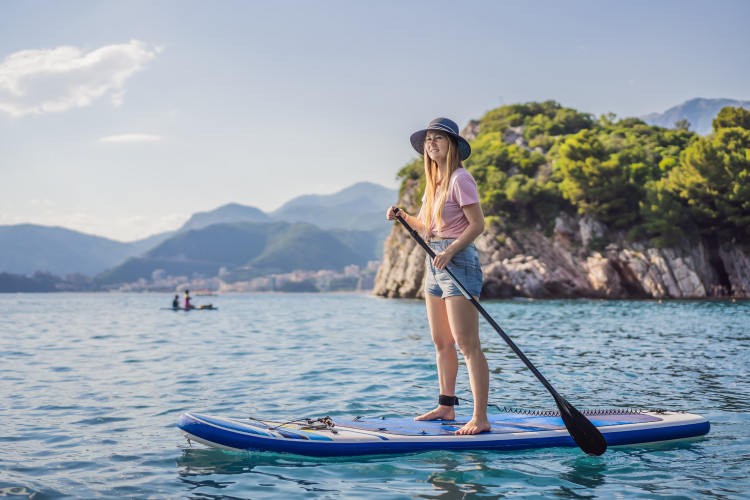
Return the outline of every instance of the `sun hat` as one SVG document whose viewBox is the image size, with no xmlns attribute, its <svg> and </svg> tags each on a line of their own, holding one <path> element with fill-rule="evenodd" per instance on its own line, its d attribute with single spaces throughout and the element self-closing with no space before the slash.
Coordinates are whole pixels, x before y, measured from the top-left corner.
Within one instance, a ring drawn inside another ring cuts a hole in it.
<svg viewBox="0 0 750 500">
<path fill-rule="evenodd" d="M 459 156 L 462 161 L 468 158 L 471 153 L 471 148 L 468 142 L 464 138 L 460 136 L 457 124 L 453 121 L 442 116 L 431 121 L 427 128 L 416 132 L 411 135 L 410 140 L 413 147 L 420 155 L 424 155 L 424 144 L 426 135 L 429 130 L 437 130 L 442 131 L 450 135 L 457 141 L 459 149 Z"/>
</svg>

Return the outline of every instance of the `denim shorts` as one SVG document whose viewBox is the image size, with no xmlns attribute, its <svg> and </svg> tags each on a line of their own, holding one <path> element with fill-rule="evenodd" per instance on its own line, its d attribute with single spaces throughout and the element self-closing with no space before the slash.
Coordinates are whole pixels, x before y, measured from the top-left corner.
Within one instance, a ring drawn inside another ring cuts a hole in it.
<svg viewBox="0 0 750 500">
<path fill-rule="evenodd" d="M 447 267 L 470 294 L 479 297 L 482 288 L 483 276 L 477 252 L 473 243 L 458 252 Z M 432 263 L 432 259 L 427 255 L 426 260 L 425 279 L 424 290 L 426 294 L 437 296 L 444 298 L 451 296 L 463 295 L 446 271 L 436 269 Z M 427 243 L 436 254 L 443 252 L 455 239 L 438 240 Z"/>
</svg>

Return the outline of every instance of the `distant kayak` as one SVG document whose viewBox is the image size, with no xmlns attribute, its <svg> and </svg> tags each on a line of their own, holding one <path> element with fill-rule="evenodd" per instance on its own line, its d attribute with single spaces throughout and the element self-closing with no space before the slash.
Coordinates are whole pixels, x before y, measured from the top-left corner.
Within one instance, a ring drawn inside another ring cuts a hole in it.
<svg viewBox="0 0 750 500">
<path fill-rule="evenodd" d="M 191 308 L 177 307 L 161 308 L 161 310 L 183 311 L 204 310 L 218 310 L 218 307 L 210 306 L 197 306 Z"/>
</svg>

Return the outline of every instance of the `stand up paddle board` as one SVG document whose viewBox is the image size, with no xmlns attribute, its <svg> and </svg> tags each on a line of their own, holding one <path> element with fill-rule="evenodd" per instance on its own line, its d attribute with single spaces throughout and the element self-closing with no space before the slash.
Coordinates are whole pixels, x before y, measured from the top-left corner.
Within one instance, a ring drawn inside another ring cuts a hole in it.
<svg viewBox="0 0 750 500">
<path fill-rule="evenodd" d="M 190 308 L 178 307 L 160 308 L 162 310 L 185 311 L 204 310 L 218 310 L 218 308 L 217 307 L 209 306 L 196 306 Z"/>
<path fill-rule="evenodd" d="M 244 418 L 228 418 L 189 413 L 181 414 L 177 425 L 187 440 L 230 451 L 269 451 L 311 456 L 343 456 L 410 453 L 437 450 L 509 450 L 550 447 L 576 447 L 557 412 L 536 413 L 512 410 L 490 417 L 492 431 L 474 435 L 457 435 L 453 434 L 468 420 L 442 421 L 417 421 L 405 418 L 358 418 L 351 420 L 324 418 L 281 422 Z M 583 412 L 604 436 L 609 446 L 644 444 L 703 436 L 709 432 L 710 422 L 701 416 L 681 412 L 626 410 L 598 410 Z"/>
</svg>

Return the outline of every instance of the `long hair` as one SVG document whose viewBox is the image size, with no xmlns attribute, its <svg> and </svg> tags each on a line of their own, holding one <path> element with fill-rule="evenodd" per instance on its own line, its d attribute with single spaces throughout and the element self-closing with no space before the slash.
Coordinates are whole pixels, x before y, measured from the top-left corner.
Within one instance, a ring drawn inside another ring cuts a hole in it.
<svg viewBox="0 0 750 500">
<path fill-rule="evenodd" d="M 453 173 L 458 169 L 463 167 L 459 154 L 459 150 L 457 142 L 451 135 L 445 133 L 449 143 L 447 157 L 448 168 L 446 173 L 446 177 L 440 180 L 440 186 L 438 183 L 438 174 L 439 168 L 437 163 L 429 157 L 426 148 L 423 153 L 424 157 L 424 166 L 426 182 L 424 202 L 421 213 L 421 217 L 425 230 L 425 237 L 429 232 L 434 218 L 437 233 L 441 230 L 444 223 L 442 216 L 448 190 L 449 181 Z M 442 188 L 437 195 L 438 187 Z"/>
</svg>

